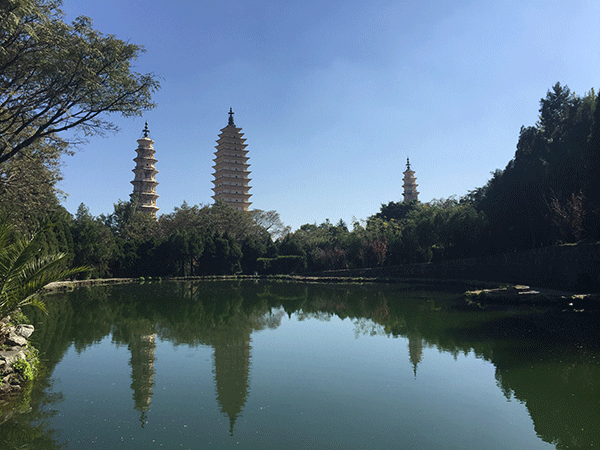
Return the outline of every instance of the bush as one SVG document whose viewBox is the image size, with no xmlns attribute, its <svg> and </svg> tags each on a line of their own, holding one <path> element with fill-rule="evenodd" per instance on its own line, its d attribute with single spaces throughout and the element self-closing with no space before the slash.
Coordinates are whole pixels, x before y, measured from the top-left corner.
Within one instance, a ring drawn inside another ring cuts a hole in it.
<svg viewBox="0 0 600 450">
<path fill-rule="evenodd" d="M 264 274 L 288 274 L 302 272 L 306 270 L 306 259 L 304 256 L 296 255 L 286 255 L 284 256 L 279 256 L 275 258 L 258 258 L 257 260 L 259 273 Z"/>
</svg>

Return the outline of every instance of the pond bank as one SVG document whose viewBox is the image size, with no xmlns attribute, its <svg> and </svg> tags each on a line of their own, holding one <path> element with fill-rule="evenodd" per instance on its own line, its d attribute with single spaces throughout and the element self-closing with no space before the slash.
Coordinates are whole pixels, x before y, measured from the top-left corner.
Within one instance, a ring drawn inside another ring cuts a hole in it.
<svg viewBox="0 0 600 450">
<path fill-rule="evenodd" d="M 26 324 L 14 324 L 15 321 L 19 322 L 18 317 L 7 316 L 0 321 L 0 401 L 4 400 L 12 396 L 21 392 L 26 382 L 33 380 L 38 370 L 39 359 L 37 350 L 29 345 L 28 340 L 34 331 L 34 326 Z"/>
<path fill-rule="evenodd" d="M 598 294 L 576 294 L 572 292 L 552 289 L 540 288 L 518 285 L 511 285 L 507 287 L 499 287 L 500 283 L 471 280 L 420 278 L 383 277 L 361 277 L 314 275 L 310 276 L 290 275 L 219 275 L 215 276 L 180 277 L 162 278 L 119 278 L 64 281 L 51 283 L 45 287 L 46 291 L 68 291 L 81 286 L 91 286 L 133 283 L 151 283 L 175 281 L 204 281 L 259 280 L 284 281 L 314 283 L 409 283 L 454 284 L 458 283 L 480 289 L 466 291 L 465 296 L 469 301 L 491 303 L 538 303 L 542 302 L 568 305 L 574 301 L 581 303 L 600 305 L 600 299 Z"/>
<path fill-rule="evenodd" d="M 118 278 L 63 281 L 50 283 L 45 287 L 45 291 L 56 292 L 70 291 L 76 287 L 134 283 L 152 283 L 176 281 L 207 281 L 258 280 L 285 281 L 313 283 L 413 283 L 454 284 L 458 283 L 470 285 L 474 287 L 487 288 L 497 287 L 499 283 L 477 281 L 473 280 L 406 278 L 393 277 L 331 276 L 324 274 L 316 275 L 222 275 L 162 278 L 158 277 L 152 278 Z"/>
</svg>

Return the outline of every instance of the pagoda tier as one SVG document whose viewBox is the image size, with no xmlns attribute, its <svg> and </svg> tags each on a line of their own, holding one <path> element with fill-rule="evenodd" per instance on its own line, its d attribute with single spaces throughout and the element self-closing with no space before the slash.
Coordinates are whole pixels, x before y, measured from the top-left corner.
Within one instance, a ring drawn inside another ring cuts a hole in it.
<svg viewBox="0 0 600 450">
<path fill-rule="evenodd" d="M 230 108 L 228 125 L 222 129 L 217 142 L 213 168 L 214 172 L 213 189 L 214 194 L 212 198 L 216 201 L 221 201 L 237 210 L 248 211 L 251 204 L 249 190 L 250 175 L 246 146 L 241 129 L 236 127 L 233 120 L 233 112 Z"/>
<path fill-rule="evenodd" d="M 155 193 L 157 184 L 155 177 L 158 172 L 154 166 L 157 161 L 154 157 L 155 152 L 153 147 L 154 141 L 148 137 L 149 130 L 146 123 L 144 130 L 144 136 L 138 140 L 137 157 L 133 159 L 137 166 L 132 170 L 134 173 L 134 180 L 131 182 L 134 188 L 131 197 L 136 199 L 138 203 L 138 209 L 155 217 L 159 209 L 156 205 L 156 201 L 159 196 Z"/>
<path fill-rule="evenodd" d="M 403 181 L 404 194 L 403 192 L 404 202 L 418 201 L 418 196 L 416 180 L 415 173 L 410 167 L 410 163 L 407 157 L 407 168 L 405 172 L 403 172 L 404 176 Z"/>
</svg>

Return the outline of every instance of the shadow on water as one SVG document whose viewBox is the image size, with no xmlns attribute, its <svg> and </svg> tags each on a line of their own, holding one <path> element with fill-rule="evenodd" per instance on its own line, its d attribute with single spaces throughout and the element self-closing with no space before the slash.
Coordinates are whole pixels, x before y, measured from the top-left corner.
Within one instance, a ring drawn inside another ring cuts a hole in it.
<svg viewBox="0 0 600 450">
<path fill-rule="evenodd" d="M 51 449 L 63 446 L 46 420 L 53 415 L 52 405 L 61 401 L 61 395 L 47 392 L 54 368 L 72 346 L 79 352 L 109 336 L 116 343 L 130 350 L 132 406 L 139 414 L 142 427 L 153 395 L 156 340 L 170 341 L 173 345 L 210 346 L 213 350 L 213 372 L 215 383 L 215 397 L 221 412 L 228 420 L 229 434 L 234 435 L 236 422 L 242 412 L 250 389 L 251 334 L 258 330 L 278 327 L 284 315 L 323 320 L 335 316 L 354 321 L 356 334 L 380 334 L 408 339 L 407 357 L 413 367 L 414 377 L 418 377 L 424 349 L 431 346 L 454 355 L 471 353 L 494 364 L 498 387 L 508 399 L 518 399 L 526 405 L 539 437 L 561 449 L 590 448 L 600 444 L 600 360 L 599 321 L 597 315 L 568 313 L 550 308 L 499 310 L 488 311 L 466 305 L 461 295 L 467 287 L 458 285 L 326 285 L 277 282 L 217 281 L 105 286 L 81 288 L 67 294 L 55 294 L 48 297 L 49 315 L 43 316 L 33 310 L 27 313 L 36 320 L 35 343 L 45 361 L 46 373 L 43 379 L 29 388 L 17 404 L 4 411 L 0 428 L 0 448 L 29 448 Z"/>
</svg>

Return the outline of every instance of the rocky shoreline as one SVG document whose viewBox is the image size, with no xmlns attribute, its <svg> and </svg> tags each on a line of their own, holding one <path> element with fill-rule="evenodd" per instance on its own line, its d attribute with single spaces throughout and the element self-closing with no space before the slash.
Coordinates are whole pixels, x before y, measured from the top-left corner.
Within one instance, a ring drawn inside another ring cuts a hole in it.
<svg viewBox="0 0 600 450">
<path fill-rule="evenodd" d="M 0 399 L 4 399 L 22 391 L 25 383 L 34 379 L 38 366 L 39 362 L 37 351 L 28 344 L 28 340 L 34 331 L 34 326 L 26 324 L 14 324 L 10 315 L 0 320 Z"/>
<path fill-rule="evenodd" d="M 540 304 L 553 305 L 561 308 L 565 311 L 581 312 L 590 311 L 596 311 L 600 310 L 600 294 L 575 294 L 568 292 L 546 289 L 537 289 L 522 285 L 515 285 L 502 288 L 473 290 L 465 293 L 466 301 L 472 304 L 485 305 L 531 305 Z"/>
</svg>

